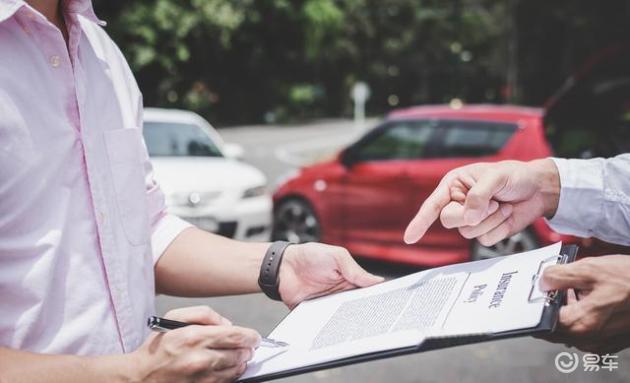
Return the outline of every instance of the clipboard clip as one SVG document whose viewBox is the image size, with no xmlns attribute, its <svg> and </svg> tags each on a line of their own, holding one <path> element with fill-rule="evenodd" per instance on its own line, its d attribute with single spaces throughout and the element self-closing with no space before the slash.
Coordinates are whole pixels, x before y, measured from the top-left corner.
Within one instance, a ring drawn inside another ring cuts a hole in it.
<svg viewBox="0 0 630 383">
<path fill-rule="evenodd" d="M 542 301 L 545 301 L 545 305 L 548 306 L 556 301 L 558 297 L 558 290 L 550 291 L 545 295 L 537 297 L 533 297 L 538 285 L 539 281 L 542 276 L 543 266 L 548 263 L 555 260 L 557 264 L 562 264 L 567 262 L 568 256 L 565 254 L 561 254 L 557 256 L 552 256 L 545 259 L 540 262 L 537 272 L 532 276 L 532 284 L 528 298 L 528 303 L 534 303 Z"/>
</svg>

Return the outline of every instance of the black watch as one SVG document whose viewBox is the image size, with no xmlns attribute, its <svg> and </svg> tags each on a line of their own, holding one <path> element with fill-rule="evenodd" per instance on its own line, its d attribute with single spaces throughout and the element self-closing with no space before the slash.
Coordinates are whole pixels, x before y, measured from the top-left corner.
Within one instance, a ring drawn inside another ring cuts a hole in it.
<svg viewBox="0 0 630 383">
<path fill-rule="evenodd" d="M 284 241 L 276 241 L 270 246 L 265 255 L 261 266 L 258 283 L 263 293 L 273 300 L 281 300 L 279 289 L 279 270 L 284 253 L 286 249 L 292 243 Z"/>
</svg>

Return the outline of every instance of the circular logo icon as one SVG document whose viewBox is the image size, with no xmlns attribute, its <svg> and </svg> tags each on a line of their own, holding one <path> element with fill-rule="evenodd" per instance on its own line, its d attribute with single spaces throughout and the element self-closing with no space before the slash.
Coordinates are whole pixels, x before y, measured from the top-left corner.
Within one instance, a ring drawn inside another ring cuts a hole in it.
<svg viewBox="0 0 630 383">
<path fill-rule="evenodd" d="M 188 198 L 188 202 L 189 206 L 193 207 L 200 203 L 201 202 L 201 198 L 200 194 L 196 192 L 193 192 L 189 194 Z"/>
<path fill-rule="evenodd" d="M 579 358 L 577 353 L 561 352 L 555 356 L 555 365 L 558 371 L 566 374 L 574 372 L 577 368 L 579 364 Z"/>
</svg>

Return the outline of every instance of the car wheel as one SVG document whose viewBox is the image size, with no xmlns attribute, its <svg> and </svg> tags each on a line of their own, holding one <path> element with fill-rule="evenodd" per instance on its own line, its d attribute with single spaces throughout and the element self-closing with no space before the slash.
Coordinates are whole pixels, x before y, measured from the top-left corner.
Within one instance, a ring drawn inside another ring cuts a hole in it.
<svg viewBox="0 0 630 383">
<path fill-rule="evenodd" d="M 315 242 L 319 241 L 321 232 L 319 220 L 311 206 L 305 201 L 297 199 L 290 199 L 282 202 L 279 205 L 274 211 L 273 240 L 282 240 L 294 243 Z"/>
<path fill-rule="evenodd" d="M 538 242 L 534 234 L 530 230 L 525 230 L 505 239 L 490 247 L 486 247 L 480 244 L 477 240 L 473 240 L 471 252 L 471 260 L 475 261 L 476 260 L 488 259 L 512 254 L 532 250 L 538 247 Z"/>
</svg>

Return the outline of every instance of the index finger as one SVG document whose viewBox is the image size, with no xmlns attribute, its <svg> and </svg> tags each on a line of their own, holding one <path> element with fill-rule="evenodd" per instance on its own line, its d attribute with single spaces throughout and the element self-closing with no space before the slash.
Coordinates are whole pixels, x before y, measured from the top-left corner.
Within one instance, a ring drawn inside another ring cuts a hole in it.
<svg viewBox="0 0 630 383">
<path fill-rule="evenodd" d="M 199 326 L 197 335 L 203 339 L 202 343 L 206 348 L 221 349 L 255 348 L 260 344 L 261 336 L 254 330 L 247 328 L 236 326 Z"/>
<path fill-rule="evenodd" d="M 231 325 L 230 321 L 219 314 L 208 306 L 192 306 L 194 307 L 189 307 L 174 309 L 165 314 L 165 318 L 168 319 L 175 320 L 188 323 L 192 323 L 202 325 Z"/>
<path fill-rule="evenodd" d="M 439 217 L 442 210 L 451 200 L 448 183 L 443 180 L 428 198 L 424 201 L 415 217 L 411 221 L 405 231 L 404 240 L 408 245 L 416 242 L 422 238 L 428 229 L 437 219 Z"/>
</svg>

